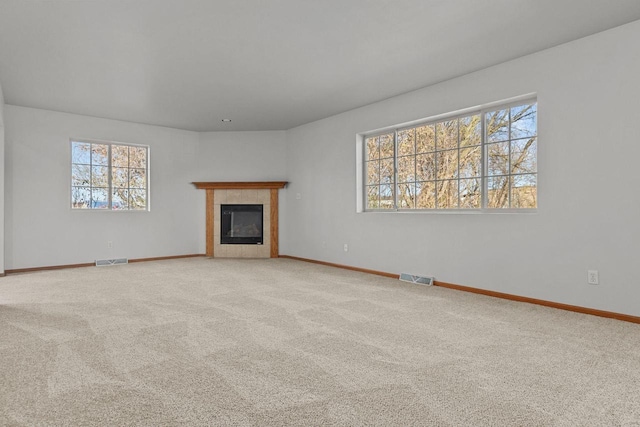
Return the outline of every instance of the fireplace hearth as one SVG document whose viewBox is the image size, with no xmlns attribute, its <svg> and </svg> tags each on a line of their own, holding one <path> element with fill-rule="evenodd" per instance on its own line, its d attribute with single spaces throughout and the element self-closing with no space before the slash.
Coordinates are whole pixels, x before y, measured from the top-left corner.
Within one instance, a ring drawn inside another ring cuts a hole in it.
<svg viewBox="0 0 640 427">
<path fill-rule="evenodd" d="M 239 244 L 246 245 L 248 244 L 263 245 L 263 204 L 220 204 L 220 244 Z"/>
</svg>

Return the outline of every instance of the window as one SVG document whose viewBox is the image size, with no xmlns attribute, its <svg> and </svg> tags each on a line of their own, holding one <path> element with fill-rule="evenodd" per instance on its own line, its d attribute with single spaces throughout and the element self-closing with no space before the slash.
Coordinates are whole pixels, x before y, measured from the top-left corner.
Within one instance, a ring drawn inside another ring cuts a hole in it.
<svg viewBox="0 0 640 427">
<path fill-rule="evenodd" d="M 71 205 L 73 209 L 126 210 L 148 210 L 148 147 L 103 142 L 71 141 Z"/>
<path fill-rule="evenodd" d="M 537 207 L 537 101 L 528 101 L 488 110 L 484 110 L 436 121 L 429 121 L 406 128 L 399 128 L 379 134 L 364 137 L 365 206 L 367 210 L 454 210 L 533 209 Z"/>
</svg>

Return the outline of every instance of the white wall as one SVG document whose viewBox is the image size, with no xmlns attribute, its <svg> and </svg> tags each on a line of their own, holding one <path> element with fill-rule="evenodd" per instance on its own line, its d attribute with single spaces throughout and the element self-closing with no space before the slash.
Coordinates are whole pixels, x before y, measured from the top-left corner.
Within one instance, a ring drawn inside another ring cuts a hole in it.
<svg viewBox="0 0 640 427">
<path fill-rule="evenodd" d="M 195 208 L 199 194 L 190 183 L 193 179 L 191 168 L 197 157 L 198 133 L 171 129 L 7 105 L 5 109 L 6 125 L 7 184 L 6 189 L 6 268 L 10 269 L 91 262 L 97 259 L 119 257 L 138 258 L 201 253 L 198 243 L 199 217 Z M 79 211 L 70 209 L 70 138 L 88 138 L 138 144 L 150 145 L 150 212 L 117 212 Z M 113 249 L 107 248 L 107 241 L 113 241 Z"/>
<path fill-rule="evenodd" d="M 212 181 L 285 180 L 285 132 L 200 133 L 7 105 L 5 109 L 7 163 L 6 214 L 7 225 L 6 244 L 6 268 L 11 269 L 92 262 L 96 259 L 119 257 L 139 258 L 205 253 L 205 192 L 194 188 L 191 181 Z M 70 138 L 84 138 L 150 145 L 150 212 L 123 212 L 79 211 L 70 209 Z M 113 249 L 107 248 L 107 241 L 113 241 Z"/>
<path fill-rule="evenodd" d="M 201 253 L 198 243 L 199 219 L 195 206 L 199 195 L 189 183 L 193 180 L 191 168 L 197 157 L 198 133 L 13 106 L 6 106 L 7 204 L 6 269 L 91 262 L 96 259 L 119 257 L 136 258 Z M 76 211 L 70 209 L 70 138 L 88 138 L 150 145 L 150 212 L 118 212 Z M 109 240 L 113 242 L 113 250 L 106 247 Z"/>
<path fill-rule="evenodd" d="M 395 273 L 433 274 L 437 280 L 575 305 L 640 316 L 640 284 L 635 266 L 640 248 L 640 196 L 636 190 L 640 152 L 640 85 L 636 84 L 640 69 L 637 41 L 640 37 L 640 21 L 449 81 L 290 130 L 287 134 L 287 163 L 290 188 L 280 253 Z M 536 214 L 484 214 L 356 213 L 355 139 L 357 133 L 530 93 L 537 93 L 539 106 L 539 208 Z M 586 284 L 587 268 L 600 270 L 600 286 Z M 342 250 L 343 243 L 349 243 L 349 253 Z"/>
<path fill-rule="evenodd" d="M 199 157 L 198 155 L 199 181 L 280 181 L 286 179 L 286 133 L 282 131 L 266 131 L 262 132 L 206 132 L 200 133 Z"/>
</svg>

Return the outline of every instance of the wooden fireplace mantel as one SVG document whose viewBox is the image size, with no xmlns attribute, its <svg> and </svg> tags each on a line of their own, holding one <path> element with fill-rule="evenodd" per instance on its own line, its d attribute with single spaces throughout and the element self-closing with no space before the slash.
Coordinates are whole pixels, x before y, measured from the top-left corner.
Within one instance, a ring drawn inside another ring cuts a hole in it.
<svg viewBox="0 0 640 427">
<path fill-rule="evenodd" d="M 270 257 L 275 258 L 279 257 L 278 238 L 278 189 L 284 188 L 288 182 L 284 181 L 258 181 L 256 182 L 193 182 L 192 184 L 198 189 L 202 189 L 206 190 L 206 256 L 210 257 L 214 257 L 214 195 L 215 190 L 248 190 L 252 189 L 265 190 L 270 190 Z"/>
<path fill-rule="evenodd" d="M 260 181 L 256 182 L 193 182 L 192 184 L 198 189 L 277 189 L 284 188 L 288 182 L 284 181 Z"/>
</svg>

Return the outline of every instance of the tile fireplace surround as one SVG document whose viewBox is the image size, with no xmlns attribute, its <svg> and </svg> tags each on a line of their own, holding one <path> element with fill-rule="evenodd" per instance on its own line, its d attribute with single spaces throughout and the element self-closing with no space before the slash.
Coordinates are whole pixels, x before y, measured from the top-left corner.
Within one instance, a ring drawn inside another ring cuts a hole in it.
<svg viewBox="0 0 640 427">
<path fill-rule="evenodd" d="M 192 183 L 196 188 L 206 190 L 206 256 L 218 258 L 277 258 L 279 254 L 278 249 L 278 190 L 286 186 L 287 182 L 278 181 L 276 182 L 196 182 Z M 221 212 L 219 207 L 223 204 L 263 204 L 263 233 L 264 241 L 263 245 L 247 244 L 220 244 L 220 220 Z"/>
</svg>

